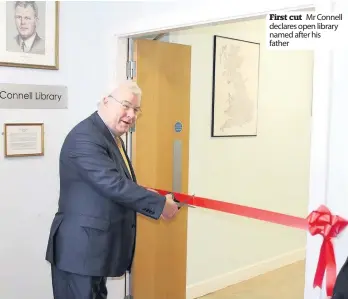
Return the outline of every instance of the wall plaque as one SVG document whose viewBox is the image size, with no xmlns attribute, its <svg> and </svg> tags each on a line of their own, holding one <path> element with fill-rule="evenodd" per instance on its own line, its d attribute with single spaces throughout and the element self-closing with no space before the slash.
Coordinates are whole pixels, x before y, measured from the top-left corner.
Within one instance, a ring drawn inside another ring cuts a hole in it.
<svg viewBox="0 0 348 299">
<path fill-rule="evenodd" d="M 68 109 L 68 94 L 66 86 L 58 85 L 42 85 L 20 84 L 16 84 L 0 83 L 0 109 Z"/>
<path fill-rule="evenodd" d="M 16 157 L 39 156 L 44 156 L 44 123 L 9 123 L 4 125 L 5 149 L 5 157 Z"/>
</svg>

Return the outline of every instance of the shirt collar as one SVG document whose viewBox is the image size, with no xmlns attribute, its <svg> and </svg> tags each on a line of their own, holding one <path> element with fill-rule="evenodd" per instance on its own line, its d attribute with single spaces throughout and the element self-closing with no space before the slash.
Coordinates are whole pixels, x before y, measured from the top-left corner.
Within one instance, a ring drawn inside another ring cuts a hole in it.
<svg viewBox="0 0 348 299">
<path fill-rule="evenodd" d="M 25 48 L 28 52 L 31 49 L 37 34 L 33 34 L 31 37 L 26 40 L 23 40 L 20 36 L 19 39 L 19 43 L 21 46 L 24 41 Z"/>
</svg>

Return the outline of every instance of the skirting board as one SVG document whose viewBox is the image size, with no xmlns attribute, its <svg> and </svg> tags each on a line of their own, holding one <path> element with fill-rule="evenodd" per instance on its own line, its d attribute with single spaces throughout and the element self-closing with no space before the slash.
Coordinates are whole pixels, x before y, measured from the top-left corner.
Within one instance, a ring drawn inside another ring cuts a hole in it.
<svg viewBox="0 0 348 299">
<path fill-rule="evenodd" d="M 192 299 L 197 298 L 222 289 L 224 288 L 243 281 L 248 280 L 254 277 L 264 274 L 268 272 L 305 259 L 306 253 L 305 247 L 279 256 L 278 256 L 244 268 L 239 269 L 235 271 L 231 272 L 206 280 L 199 283 L 187 286 L 187 292 L 186 299 Z"/>
</svg>

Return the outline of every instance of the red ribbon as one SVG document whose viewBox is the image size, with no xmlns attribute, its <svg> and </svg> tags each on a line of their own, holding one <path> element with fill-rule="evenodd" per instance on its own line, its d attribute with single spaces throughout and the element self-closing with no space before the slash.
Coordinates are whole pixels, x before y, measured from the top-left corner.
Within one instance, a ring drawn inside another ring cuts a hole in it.
<svg viewBox="0 0 348 299">
<path fill-rule="evenodd" d="M 309 225 L 309 231 L 312 236 L 319 235 L 323 235 L 323 242 L 321 248 L 317 267 L 313 283 L 313 287 L 322 287 L 322 284 L 325 272 L 327 273 L 326 278 L 326 290 L 327 296 L 331 297 L 333 294 L 333 290 L 336 278 L 336 263 L 332 239 L 338 236 L 339 233 L 348 225 L 348 221 L 336 215 L 332 215 L 328 208 L 324 206 L 320 206 L 318 210 L 311 212 L 307 218 Z"/>
<path fill-rule="evenodd" d="M 218 211 L 273 223 L 305 230 L 308 230 L 312 236 L 319 235 L 323 235 L 323 240 L 313 284 L 314 289 L 316 287 L 322 288 L 322 284 L 325 272 L 327 272 L 326 287 L 327 296 L 331 297 L 333 294 L 333 290 L 336 278 L 336 264 L 333 244 L 332 240 L 348 225 L 348 221 L 336 215 L 332 215 L 329 209 L 322 205 L 316 210 L 310 213 L 308 217 L 303 218 L 284 214 L 256 208 L 200 197 L 192 196 L 181 193 L 172 192 L 177 200 L 186 204 Z M 170 192 L 160 189 L 154 189 L 158 192 L 163 195 Z"/>
</svg>

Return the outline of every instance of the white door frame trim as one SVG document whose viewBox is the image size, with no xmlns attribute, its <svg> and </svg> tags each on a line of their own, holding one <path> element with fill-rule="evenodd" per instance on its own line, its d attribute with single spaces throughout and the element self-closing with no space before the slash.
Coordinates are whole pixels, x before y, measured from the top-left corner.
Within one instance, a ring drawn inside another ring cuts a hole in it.
<svg viewBox="0 0 348 299">
<path fill-rule="evenodd" d="M 202 27 L 210 25 L 216 25 L 220 24 L 229 23 L 235 20 L 247 19 L 261 17 L 273 12 L 278 12 L 281 10 L 265 10 L 265 11 L 240 15 L 231 15 L 230 17 L 214 18 L 209 19 L 195 22 L 190 22 L 180 23 L 170 26 L 163 26 L 155 27 L 150 29 L 130 32 L 123 32 L 116 35 L 120 38 L 126 38 L 130 37 L 137 38 L 144 36 L 155 34 L 164 33 L 176 30 L 182 30 L 199 27 Z M 317 6 L 313 4 L 307 4 L 309 5 L 304 5 L 290 6 L 282 8 L 281 11 L 297 11 L 304 10 L 313 9 Z M 230 13 L 233 14 L 233 11 Z"/>
</svg>

